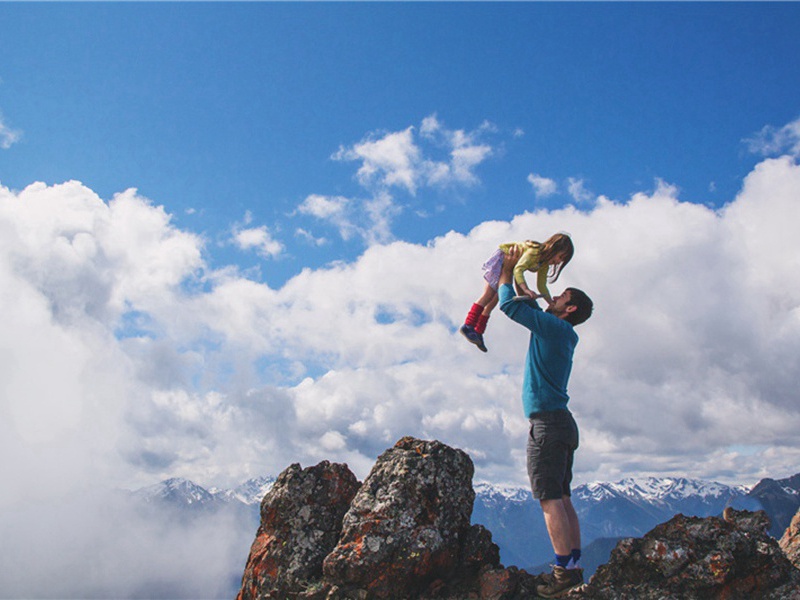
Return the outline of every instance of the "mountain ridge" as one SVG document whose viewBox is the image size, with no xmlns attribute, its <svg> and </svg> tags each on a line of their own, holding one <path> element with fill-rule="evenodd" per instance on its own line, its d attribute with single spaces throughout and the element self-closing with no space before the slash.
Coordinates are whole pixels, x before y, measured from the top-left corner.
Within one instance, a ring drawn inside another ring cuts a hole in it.
<svg viewBox="0 0 800 600">
<path fill-rule="evenodd" d="M 700 517 L 720 515 L 727 506 L 752 510 L 764 509 L 773 523 L 768 533 L 779 539 L 800 507 L 800 474 L 782 479 L 763 479 L 753 486 L 729 485 L 713 481 L 681 477 L 659 477 L 625 478 L 615 482 L 594 482 L 574 487 L 573 502 L 581 522 L 584 546 L 590 546 L 596 539 L 638 537 L 678 514 Z M 523 568 L 534 568 L 552 559 L 546 529 L 540 507 L 526 487 L 478 481 L 473 484 L 475 494 L 472 521 L 489 529 L 499 547 L 503 563 L 518 565 Z M 172 478 L 133 492 L 134 496 L 149 505 L 157 504 L 200 514 L 229 507 L 257 521 L 260 501 L 275 482 L 275 477 L 263 476 L 249 479 L 230 489 L 211 488 L 207 490 L 189 480 Z"/>
</svg>

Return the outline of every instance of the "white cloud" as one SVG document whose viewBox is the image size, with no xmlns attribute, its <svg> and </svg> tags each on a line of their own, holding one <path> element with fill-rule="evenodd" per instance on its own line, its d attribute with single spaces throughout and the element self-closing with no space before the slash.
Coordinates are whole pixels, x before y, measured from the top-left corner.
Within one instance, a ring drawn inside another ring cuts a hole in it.
<svg viewBox="0 0 800 600">
<path fill-rule="evenodd" d="M 0 148 L 4 149 L 8 149 L 22 138 L 22 131 L 13 129 L 6 124 L 2 114 L 0 114 Z"/>
<path fill-rule="evenodd" d="M 577 203 L 581 204 L 586 203 L 593 199 L 593 194 L 585 188 L 585 183 L 583 179 L 570 177 L 568 180 L 568 191 L 570 195 Z"/>
<path fill-rule="evenodd" d="M 311 194 L 298 207 L 294 214 L 310 216 L 336 227 L 341 238 L 346 241 L 358 237 L 368 245 L 387 242 L 394 239 L 392 228 L 394 220 L 405 208 L 395 197 L 395 190 L 404 191 L 413 196 L 422 188 L 448 188 L 456 186 L 470 187 L 480 182 L 474 170 L 495 152 L 490 145 L 481 141 L 482 136 L 496 132 L 496 127 L 487 120 L 472 132 L 446 129 L 434 114 L 423 119 L 417 134 L 414 126 L 395 132 L 372 132 L 361 141 L 350 147 L 343 146 L 331 157 L 335 160 L 360 162 L 355 178 L 369 194 L 369 198 L 361 199 Z M 316 236 L 303 227 L 297 231 L 313 240 Z M 435 155 L 446 153 L 445 161 Z M 417 210 L 416 215 L 425 212 Z"/>
<path fill-rule="evenodd" d="M 479 265 L 497 242 L 518 237 L 544 237 L 567 228 L 576 242 L 576 256 L 559 283 L 587 288 L 598 303 L 597 315 L 585 326 L 574 379 L 575 406 L 596 439 L 605 431 L 625 431 L 593 467 L 599 477 L 620 467 L 616 462 L 639 443 L 660 455 L 721 451 L 736 441 L 708 414 L 729 403 L 721 423 L 732 426 L 745 417 L 739 403 L 758 404 L 767 429 L 778 439 L 793 440 L 788 419 L 769 420 L 793 406 L 785 359 L 796 349 L 798 291 L 791 283 L 799 266 L 792 243 L 798 167 L 787 158 L 762 162 L 746 180 L 740 197 L 720 212 L 678 201 L 676 189 L 660 182 L 652 194 L 637 194 L 625 205 L 603 199 L 588 213 L 571 209 L 523 215 L 508 223 L 486 223 L 466 236 L 452 233 L 421 246 L 398 242 L 370 247 L 356 262 L 300 273 L 279 290 L 241 278 L 235 271 L 207 272 L 200 257 L 202 240 L 174 228 L 163 210 L 127 191 L 106 204 L 79 183 L 48 187 L 36 184 L 17 195 L 5 189 L 2 204 L 5 330 L 15 343 L 4 350 L 10 370 L 7 403 L 18 444 L 37 444 L 82 430 L 100 414 L 111 420 L 107 444 L 122 443 L 122 454 L 135 462 L 127 471 L 199 478 L 214 471 L 274 470 L 297 455 L 312 461 L 300 440 L 337 431 L 347 443 L 342 452 L 369 454 L 406 433 L 435 436 L 478 450 L 489 459 L 478 468 L 514 471 L 518 457 L 510 440 L 519 432 L 517 376 L 524 335 L 497 312 L 488 332 L 489 356 L 475 352 L 452 334 L 480 287 Z M 265 427 L 280 441 L 270 462 L 257 450 L 239 467 L 230 465 L 244 446 L 262 449 Z M 106 381 L 118 401 L 86 413 L 93 381 Z M 659 419 L 673 424 L 668 436 L 647 429 L 654 411 L 666 411 Z M 265 388 L 259 369 L 274 363 L 280 387 Z M 192 292 L 180 282 L 198 277 L 199 270 L 207 285 Z M 43 360 L 51 365 L 52 383 L 34 374 Z M 130 316 L 139 324 L 118 340 Z M 43 404 L 30 403 L 29 394 L 42 398 Z M 689 440 L 680 434 L 703 431 Z"/>
<path fill-rule="evenodd" d="M 483 143 L 479 140 L 484 134 L 496 131 L 494 125 L 485 121 L 476 131 L 468 132 L 461 130 L 447 130 L 434 114 L 424 119 L 420 129 L 420 137 L 433 143 L 434 147 L 444 148 L 449 154 L 448 160 L 444 161 L 427 158 L 421 163 L 421 176 L 429 186 L 472 186 L 480 181 L 473 171 L 493 153 L 493 149 L 488 143 Z"/>
<path fill-rule="evenodd" d="M 402 187 L 412 194 L 416 193 L 419 175 L 418 171 L 421 152 L 414 142 L 412 126 L 402 131 L 388 133 L 379 137 L 375 134 L 349 148 L 342 148 L 332 157 L 337 160 L 352 160 L 361 162 L 357 175 L 359 182 L 365 187 L 369 188 L 375 185 L 382 187 Z"/>
<path fill-rule="evenodd" d="M 800 117 L 797 120 L 793 121 L 782 127 L 766 126 L 759 132 L 748 139 L 744 140 L 751 152 L 765 156 L 774 156 L 782 154 L 788 154 L 795 157 L 800 156 Z"/>
<path fill-rule="evenodd" d="M 316 237 L 310 232 L 303 228 L 297 228 L 295 231 L 295 236 L 305 241 L 313 246 L 322 246 L 328 243 L 328 240 L 324 237 Z"/>
<path fill-rule="evenodd" d="M 348 199 L 340 196 L 332 197 L 328 197 L 314 194 L 308 196 L 298 208 L 299 213 L 310 215 L 322 219 L 335 219 L 344 213 L 349 202 Z"/>
<path fill-rule="evenodd" d="M 751 483 L 761 477 L 794 475 L 800 456 L 800 422 L 795 379 L 800 366 L 800 243 L 792 227 L 800 220 L 800 168 L 789 156 L 763 161 L 748 175 L 737 198 L 718 211 L 680 201 L 677 188 L 662 183 L 622 204 L 602 197 L 586 212 L 572 207 L 519 215 L 509 222 L 486 222 L 464 235 L 452 232 L 421 245 L 399 241 L 372 244 L 356 261 L 302 271 L 279 289 L 244 279 L 234 268 L 211 272 L 202 259 L 203 239 L 173 226 L 167 213 L 130 190 L 106 202 L 77 181 L 57 186 L 35 184 L 18 193 L 0 187 L 0 369 L 2 373 L 0 436 L 0 529 L 15 533 L 14 573 L 40 565 L 35 549 L 42 530 L 33 515 L 14 525 L 27 506 L 48 506 L 48 524 L 63 524 L 72 548 L 104 547 L 90 501 L 64 509 L 74 492 L 106 485 L 137 486 L 171 476 L 184 476 L 201 483 L 231 484 L 254 475 L 275 474 L 292 462 L 345 461 L 363 478 L 378 454 L 404 434 L 438 439 L 471 452 L 479 478 L 524 484 L 525 421 L 519 398 L 527 335 L 497 311 L 487 330 L 488 355 L 478 352 L 455 332 L 481 288 L 480 264 L 499 242 L 571 231 L 577 254 L 554 288 L 583 287 L 596 301 L 596 314 L 577 330 L 581 337 L 570 388 L 583 439 L 576 466 L 578 481 L 650 474 L 677 474 Z M 308 200 L 308 216 L 340 217 L 350 202 Z M 55 574 L 69 573 L 71 552 L 54 552 L 47 562 Z M 377 194 L 371 199 L 379 216 L 393 202 Z M 118 575 L 110 566 L 106 583 Z M 750 449 L 741 449 L 743 430 Z"/>
<path fill-rule="evenodd" d="M 416 137 L 413 125 L 399 132 L 374 132 L 365 139 L 349 148 L 342 147 L 332 158 L 339 160 L 361 161 L 357 174 L 358 181 L 367 189 L 388 189 L 394 187 L 402 188 L 413 195 L 422 187 L 471 186 L 479 182 L 475 169 L 493 154 L 493 148 L 481 140 L 482 135 L 496 131 L 490 122 L 483 122 L 474 132 L 446 129 L 434 114 L 423 119 Z M 442 150 L 447 154 L 445 161 L 434 156 Z"/>
<path fill-rule="evenodd" d="M 533 187 L 536 197 L 547 197 L 557 193 L 557 183 L 553 180 L 534 173 L 530 173 L 527 178 L 527 180 Z"/>
<path fill-rule="evenodd" d="M 255 249 L 262 256 L 268 258 L 272 258 L 281 254 L 284 250 L 283 244 L 274 239 L 266 226 L 262 226 L 254 228 L 235 229 L 233 233 L 233 239 L 235 244 L 242 250 L 248 250 Z"/>
<path fill-rule="evenodd" d="M 315 194 L 308 196 L 298 207 L 295 213 L 313 217 L 334 227 L 342 239 L 346 241 L 358 236 L 368 245 L 392 240 L 391 224 L 394 217 L 401 212 L 401 208 L 396 205 L 391 195 L 384 191 L 378 191 L 372 198 L 362 199 L 350 199 L 339 196 L 329 197 Z M 323 242 L 301 227 L 296 233 L 319 246 Z"/>
<path fill-rule="evenodd" d="M 297 207 L 297 213 L 310 216 L 322 221 L 327 222 L 336 228 L 341 238 L 345 240 L 351 239 L 358 231 L 358 227 L 351 219 L 355 213 L 353 206 L 356 202 L 341 196 L 330 197 L 317 194 L 311 194 Z"/>
</svg>

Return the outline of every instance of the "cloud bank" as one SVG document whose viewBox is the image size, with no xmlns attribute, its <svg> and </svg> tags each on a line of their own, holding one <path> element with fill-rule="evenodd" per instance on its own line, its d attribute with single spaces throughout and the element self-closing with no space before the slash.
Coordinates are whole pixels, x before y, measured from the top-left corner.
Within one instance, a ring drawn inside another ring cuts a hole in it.
<svg viewBox="0 0 800 600">
<path fill-rule="evenodd" d="M 680 201 L 675 188 L 663 183 L 622 203 L 601 197 L 591 210 L 563 209 L 521 214 L 509 222 L 487 222 L 464 234 L 451 231 L 423 246 L 400 241 L 370 246 L 356 261 L 301 272 L 278 290 L 248 279 L 233 268 L 210 270 L 203 260 L 204 239 L 173 226 L 167 213 L 130 189 L 106 203 L 79 182 L 1 192 L 3 326 L 5 450 L 21 460 L 16 475 L 36 472 L 23 459 L 56 447 L 76 453 L 66 459 L 89 474 L 106 465 L 120 482 L 136 483 L 176 474 L 202 481 L 275 472 L 293 460 L 311 461 L 330 456 L 316 439 L 336 440 L 334 458 L 367 465 L 386 444 L 407 433 L 441 438 L 474 452 L 483 475 L 517 478 L 519 436 L 524 428 L 518 405 L 519 369 L 526 336 L 497 313 L 487 333 L 488 356 L 477 353 L 453 334 L 481 285 L 479 265 L 497 243 L 508 239 L 541 238 L 561 229 L 571 231 L 578 251 L 560 283 L 584 288 L 597 302 L 597 315 L 583 328 L 573 382 L 574 410 L 582 416 L 591 463 L 583 465 L 583 478 L 606 478 L 631 471 L 678 471 L 697 476 L 758 477 L 766 450 L 788 470 L 794 457 L 796 402 L 791 381 L 798 337 L 798 249 L 792 226 L 797 213 L 798 167 L 790 156 L 762 161 L 745 179 L 740 196 L 719 211 Z M 748 451 L 741 451 L 743 426 L 749 426 Z M 732 461 L 727 471 L 720 472 L 722 454 Z M 117 456 L 88 465 L 95 454 Z"/>
<path fill-rule="evenodd" d="M 174 226 L 167 211 L 130 189 L 106 202 L 78 181 L 51 186 L 36 183 L 19 192 L 0 187 L 0 389 L 1 513 L 2 561 L 17 568 L 5 571 L 0 589 L 20 589 L 15 573 L 42 561 L 35 549 L 42 522 L 74 545 L 103 550 L 117 538 L 100 527 L 85 490 L 146 485 L 173 475 L 206 484 L 230 485 L 255 475 L 276 474 L 293 461 L 308 465 L 324 459 L 345 462 L 362 478 L 381 451 L 404 435 L 435 438 L 468 451 L 476 462 L 477 478 L 524 485 L 524 444 L 527 427 L 519 397 L 527 335 L 498 312 L 487 330 L 488 355 L 478 352 L 455 332 L 481 287 L 480 265 L 500 241 L 545 238 L 558 230 L 572 233 L 577 253 L 555 287 L 580 286 L 595 300 L 596 314 L 577 330 L 581 337 L 570 390 L 582 437 L 576 472 L 579 482 L 633 476 L 674 474 L 741 483 L 796 473 L 800 457 L 800 412 L 796 382 L 800 359 L 800 243 L 795 230 L 800 218 L 800 168 L 792 154 L 762 160 L 746 177 L 736 198 L 719 210 L 681 201 L 676 188 L 664 182 L 622 201 L 601 197 L 589 208 L 568 207 L 520 214 L 507 222 L 484 222 L 467 233 L 450 232 L 422 245 L 397 241 L 371 244 L 356 260 L 302 271 L 277 290 L 248 279 L 234 268 L 213 269 L 204 261 L 204 238 Z M 348 203 L 332 197 L 307 202 L 307 211 L 333 219 Z M 238 243 L 268 249 L 268 230 L 244 229 Z M 71 573 L 68 549 L 57 544 L 51 567 L 56 575 Z M 96 582 L 98 589 L 118 572 L 109 565 Z"/>
</svg>

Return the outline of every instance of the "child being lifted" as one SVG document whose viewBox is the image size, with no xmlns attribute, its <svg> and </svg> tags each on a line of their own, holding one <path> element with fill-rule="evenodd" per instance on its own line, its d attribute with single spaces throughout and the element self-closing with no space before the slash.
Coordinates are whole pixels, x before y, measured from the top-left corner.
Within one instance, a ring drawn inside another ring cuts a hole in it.
<svg viewBox="0 0 800 600">
<path fill-rule="evenodd" d="M 498 302 L 498 283 L 502 267 L 504 255 L 512 248 L 517 247 L 522 253 L 514 269 L 514 280 L 518 295 L 516 299 L 527 300 L 542 297 L 549 305 L 553 302 L 547 286 L 548 281 L 555 282 L 563 269 L 571 259 L 574 253 L 574 248 L 570 235 L 563 233 L 559 233 L 552 236 L 543 243 L 531 241 L 503 243 L 482 266 L 486 283 L 482 294 L 471 307 L 465 321 L 460 330 L 467 340 L 474 344 L 483 352 L 487 352 L 483 337 L 490 314 Z M 538 294 L 532 291 L 527 285 L 524 274 L 527 270 L 536 272 Z"/>
</svg>

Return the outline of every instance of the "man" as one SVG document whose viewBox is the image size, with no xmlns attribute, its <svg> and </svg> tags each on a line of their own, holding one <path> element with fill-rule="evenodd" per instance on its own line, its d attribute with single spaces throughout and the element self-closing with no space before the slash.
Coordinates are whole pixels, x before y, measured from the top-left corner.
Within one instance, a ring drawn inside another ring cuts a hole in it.
<svg viewBox="0 0 800 600">
<path fill-rule="evenodd" d="M 569 399 L 567 389 L 575 346 L 579 339 L 573 328 L 590 317 L 593 307 L 591 299 L 580 290 L 568 288 L 543 312 L 537 303 L 514 300 L 515 293 L 512 286 L 513 268 L 519 258 L 518 250 L 505 256 L 499 284 L 500 310 L 510 318 L 531 331 L 523 384 L 523 408 L 531 423 L 527 450 L 528 470 L 533 496 L 540 501 L 549 535 L 556 557 L 553 573 L 536 590 L 544 598 L 557 598 L 583 583 L 583 571 L 580 567 L 581 540 L 579 522 L 570 497 L 574 453 L 578 446 L 578 428 L 567 406 Z"/>
</svg>

